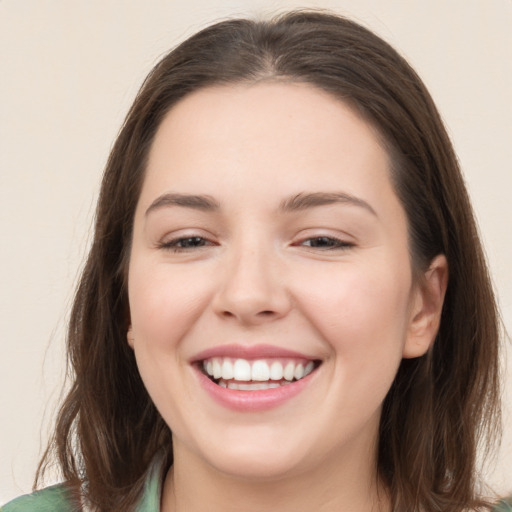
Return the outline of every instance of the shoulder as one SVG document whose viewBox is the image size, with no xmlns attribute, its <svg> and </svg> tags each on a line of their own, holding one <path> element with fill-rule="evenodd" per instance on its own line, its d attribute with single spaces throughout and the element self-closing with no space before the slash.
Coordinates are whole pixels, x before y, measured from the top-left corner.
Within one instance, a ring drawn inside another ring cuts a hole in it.
<svg viewBox="0 0 512 512">
<path fill-rule="evenodd" d="M 69 492 L 64 485 L 60 484 L 37 491 L 31 494 L 21 496 L 8 503 L 0 508 L 0 512 L 79 512 L 79 508 L 73 506 Z"/>
<path fill-rule="evenodd" d="M 493 510 L 492 512 L 512 512 L 512 497 L 506 499 L 502 499 Z"/>
</svg>

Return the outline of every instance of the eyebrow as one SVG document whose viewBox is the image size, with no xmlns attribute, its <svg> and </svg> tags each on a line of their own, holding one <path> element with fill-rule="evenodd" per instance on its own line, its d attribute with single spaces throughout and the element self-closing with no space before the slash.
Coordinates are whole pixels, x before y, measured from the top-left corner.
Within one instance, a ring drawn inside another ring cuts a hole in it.
<svg viewBox="0 0 512 512">
<path fill-rule="evenodd" d="M 220 209 L 220 204 L 210 196 L 206 195 L 194 195 L 174 193 L 166 193 L 155 199 L 148 208 L 145 213 L 146 217 L 151 212 L 158 209 L 166 207 L 175 206 L 190 208 L 203 211 L 216 211 Z"/>
<path fill-rule="evenodd" d="M 336 204 L 347 204 L 363 208 L 378 218 L 378 215 L 371 205 L 362 199 L 347 193 L 341 192 L 321 192 L 307 193 L 303 192 L 296 195 L 283 201 L 280 206 L 280 210 L 284 212 L 289 212 L 305 210 L 311 208 Z"/>
<path fill-rule="evenodd" d="M 327 206 L 335 204 L 347 204 L 363 208 L 375 216 L 377 216 L 377 214 L 370 204 L 358 197 L 342 192 L 316 192 L 310 193 L 302 192 L 282 201 L 279 207 L 280 211 L 286 213 L 304 210 L 321 206 Z M 176 206 L 194 209 L 202 211 L 211 212 L 220 210 L 220 205 L 213 197 L 206 195 L 180 194 L 178 193 L 165 193 L 154 200 L 145 212 L 146 217 L 151 212 L 162 208 Z"/>
</svg>

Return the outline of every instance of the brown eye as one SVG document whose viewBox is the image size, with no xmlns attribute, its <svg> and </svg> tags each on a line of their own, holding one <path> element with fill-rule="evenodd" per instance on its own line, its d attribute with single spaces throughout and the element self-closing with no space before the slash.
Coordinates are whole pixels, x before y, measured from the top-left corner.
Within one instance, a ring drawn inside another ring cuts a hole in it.
<svg viewBox="0 0 512 512">
<path fill-rule="evenodd" d="M 317 249 L 322 249 L 326 250 L 333 249 L 343 249 L 348 248 L 353 246 L 353 244 L 332 237 L 322 236 L 320 237 L 315 237 L 305 240 L 300 244 L 302 245 Z"/>
<path fill-rule="evenodd" d="M 177 251 L 184 250 L 191 250 L 196 248 L 200 248 L 213 244 L 208 240 L 199 236 L 193 236 L 189 237 L 183 237 L 172 240 L 161 244 L 161 248 L 166 249 Z"/>
</svg>

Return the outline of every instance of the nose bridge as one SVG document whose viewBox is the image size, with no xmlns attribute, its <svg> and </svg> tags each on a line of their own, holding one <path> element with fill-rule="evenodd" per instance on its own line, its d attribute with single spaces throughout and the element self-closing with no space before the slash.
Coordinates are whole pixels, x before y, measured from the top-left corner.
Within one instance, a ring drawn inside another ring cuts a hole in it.
<svg viewBox="0 0 512 512">
<path fill-rule="evenodd" d="M 279 318 L 286 314 L 290 307 L 290 303 L 283 278 L 282 265 L 276 250 L 271 244 L 260 241 L 255 237 L 251 237 L 251 240 L 241 240 L 230 249 L 223 274 L 223 278 L 216 297 L 215 304 L 217 312 L 223 316 L 236 318 L 245 323 L 260 323 L 267 320 Z"/>
</svg>

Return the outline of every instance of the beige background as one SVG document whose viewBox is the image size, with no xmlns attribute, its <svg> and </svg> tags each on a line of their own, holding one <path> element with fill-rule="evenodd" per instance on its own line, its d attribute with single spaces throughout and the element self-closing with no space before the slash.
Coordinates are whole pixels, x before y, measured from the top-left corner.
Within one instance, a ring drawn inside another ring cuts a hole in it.
<svg viewBox="0 0 512 512">
<path fill-rule="evenodd" d="M 64 327 L 76 277 L 89 242 L 91 221 L 101 172 L 114 137 L 143 77 L 165 51 L 204 25 L 227 16 L 272 14 L 287 7 L 308 6 L 327 7 L 365 23 L 403 52 L 424 79 L 440 109 L 455 143 L 475 206 L 507 328 L 512 332 L 512 199 L 512 0 L 343 0 L 296 2 L 261 0 L 151 0 L 0 0 L 0 345 L 0 503 L 29 490 L 45 431 L 40 424 L 49 425 L 64 373 L 62 350 Z M 505 439 L 496 461 L 486 470 L 490 481 L 500 492 L 512 491 L 512 429 L 507 411 Z M 509 374 L 506 385 L 509 408 L 512 401 L 512 380 Z"/>
</svg>

